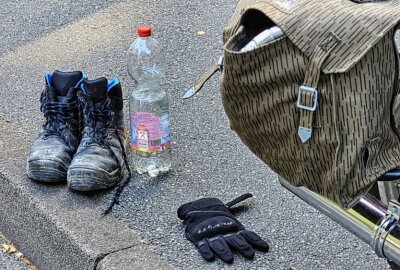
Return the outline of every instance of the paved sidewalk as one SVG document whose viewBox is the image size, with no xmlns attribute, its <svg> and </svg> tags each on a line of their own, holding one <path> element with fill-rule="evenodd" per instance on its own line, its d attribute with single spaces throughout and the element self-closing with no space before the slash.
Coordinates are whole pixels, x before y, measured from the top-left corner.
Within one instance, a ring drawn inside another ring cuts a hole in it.
<svg viewBox="0 0 400 270">
<path fill-rule="evenodd" d="M 36 270 L 33 265 L 28 262 L 19 251 L 15 249 L 14 245 L 0 232 L 0 269 L 3 270 Z"/>
<path fill-rule="evenodd" d="M 364 270 L 389 269 L 386 261 L 377 257 L 371 248 L 281 187 L 277 182 L 277 176 L 247 149 L 230 129 L 219 98 L 217 76 L 207 83 L 204 89 L 191 100 L 183 101 L 181 96 L 222 52 L 222 32 L 237 1 L 124 0 L 42 1 L 38 0 L 10 1 L 0 0 L 2 20 L 0 46 L 0 77 L 4 91 L 0 92 L 0 228 L 40 270 L 67 269 L 119 269 L 271 269 L 276 270 L 299 269 L 321 270 L 341 269 Z M 25 175 L 25 157 L 42 121 L 42 116 L 39 112 L 39 96 L 43 86 L 44 71 L 82 69 L 92 78 L 103 76 L 120 78 L 124 87 L 125 105 L 131 84 L 125 71 L 126 51 L 134 36 L 134 28 L 140 23 L 148 23 L 154 26 L 154 32 L 164 46 L 167 59 L 166 79 L 164 85 L 169 93 L 174 142 L 173 155 L 173 170 L 166 176 L 154 179 L 143 177 L 134 180 L 121 196 L 121 205 L 105 218 L 100 219 L 100 214 L 110 196 L 109 192 L 83 194 L 69 191 L 65 185 L 43 185 L 32 182 Z M 247 261 L 238 256 L 233 265 L 228 266 L 218 261 L 211 263 L 204 262 L 192 245 L 184 236 L 184 227 L 176 216 L 176 210 L 180 204 L 202 197 L 215 196 L 227 201 L 246 192 L 254 193 L 254 199 L 246 204 L 247 210 L 237 215 L 246 227 L 271 240 L 271 252 L 267 254 L 257 253 L 254 261 Z M 197 35 L 198 31 L 204 31 L 206 35 Z"/>
</svg>

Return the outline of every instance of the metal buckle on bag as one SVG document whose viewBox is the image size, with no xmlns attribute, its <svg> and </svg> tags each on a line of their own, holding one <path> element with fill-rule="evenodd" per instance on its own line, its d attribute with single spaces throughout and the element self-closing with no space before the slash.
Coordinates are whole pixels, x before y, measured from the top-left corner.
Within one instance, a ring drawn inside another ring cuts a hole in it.
<svg viewBox="0 0 400 270">
<path fill-rule="evenodd" d="M 218 62 L 219 71 L 221 71 L 222 73 L 223 69 L 224 57 L 222 54 L 219 58 L 217 64 Z"/>
<path fill-rule="evenodd" d="M 297 107 L 303 109 L 310 111 L 315 111 L 317 107 L 317 101 L 318 93 L 316 89 L 314 88 L 302 85 L 299 88 L 297 103 Z M 313 94 L 313 104 L 312 106 L 308 106 L 303 104 L 301 104 L 301 93 L 304 92 L 309 92 Z"/>
</svg>

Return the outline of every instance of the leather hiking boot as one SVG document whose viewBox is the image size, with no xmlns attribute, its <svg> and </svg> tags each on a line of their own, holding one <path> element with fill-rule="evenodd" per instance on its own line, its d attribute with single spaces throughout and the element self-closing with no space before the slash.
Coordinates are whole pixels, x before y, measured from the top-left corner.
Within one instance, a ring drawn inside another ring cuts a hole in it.
<svg viewBox="0 0 400 270">
<path fill-rule="evenodd" d="M 87 191 L 105 189 L 115 186 L 124 176 L 128 166 L 125 150 L 125 141 L 122 90 L 118 79 L 114 79 L 109 81 L 105 78 L 101 78 L 94 80 L 85 80 L 82 84 L 81 89 L 78 93 L 79 102 L 82 109 L 85 127 L 82 136 L 81 142 L 68 170 L 67 183 L 71 189 L 82 191 Z"/>
<path fill-rule="evenodd" d="M 67 170 L 79 144 L 79 110 L 77 100 L 77 93 L 83 80 L 87 77 L 81 71 L 67 72 L 55 71 L 51 74 L 46 74 L 45 79 L 46 85 L 45 89 L 41 94 L 40 100 L 41 104 L 40 109 L 44 116 L 46 121 L 41 130 L 38 137 L 33 144 L 27 162 L 27 174 L 29 178 L 42 182 L 59 182 L 66 181 L 67 175 Z"/>
</svg>

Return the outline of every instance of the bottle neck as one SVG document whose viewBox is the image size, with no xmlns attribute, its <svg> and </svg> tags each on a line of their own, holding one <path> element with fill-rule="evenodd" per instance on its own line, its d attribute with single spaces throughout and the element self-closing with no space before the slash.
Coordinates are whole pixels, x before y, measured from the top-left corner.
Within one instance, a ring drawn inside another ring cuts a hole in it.
<svg viewBox="0 0 400 270">
<path fill-rule="evenodd" d="M 151 38 L 151 36 L 139 36 L 138 38 L 143 40 L 147 40 Z"/>
</svg>

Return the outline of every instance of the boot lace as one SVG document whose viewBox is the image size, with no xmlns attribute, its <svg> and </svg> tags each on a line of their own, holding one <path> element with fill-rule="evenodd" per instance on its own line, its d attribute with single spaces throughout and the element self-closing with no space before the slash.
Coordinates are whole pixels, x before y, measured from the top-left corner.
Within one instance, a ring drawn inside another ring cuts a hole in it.
<svg viewBox="0 0 400 270">
<path fill-rule="evenodd" d="M 43 133 L 44 138 L 52 136 L 56 136 L 61 137 L 71 150 L 74 146 L 71 140 L 68 140 L 67 136 L 63 130 L 71 128 L 71 122 L 74 121 L 73 117 L 73 113 L 77 108 L 77 102 L 64 103 L 49 101 L 45 90 L 41 94 L 40 100 L 41 104 L 40 109 L 46 118 L 46 122 L 43 126 L 44 134 Z"/>
<path fill-rule="evenodd" d="M 123 190 L 129 183 L 132 177 L 132 173 L 128 161 L 124 145 L 119 134 L 114 117 L 113 116 L 111 100 L 108 98 L 101 104 L 94 105 L 92 101 L 83 93 L 79 90 L 78 95 L 78 99 L 80 110 L 80 121 L 84 120 L 82 113 L 85 115 L 87 127 L 88 127 L 87 135 L 91 138 L 91 143 L 95 143 L 102 147 L 108 148 L 112 155 L 111 155 L 118 165 L 119 171 L 119 180 L 113 192 L 111 200 L 103 213 L 103 216 L 107 215 L 112 209 L 115 204 L 119 204 L 119 198 Z M 122 179 L 123 171 L 117 156 L 112 149 L 110 141 L 106 139 L 107 137 L 107 131 L 110 127 L 115 134 L 122 150 L 123 159 L 127 172 L 127 176 Z"/>
</svg>

